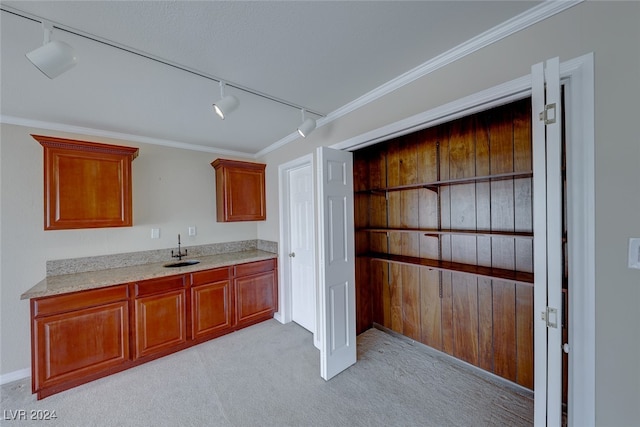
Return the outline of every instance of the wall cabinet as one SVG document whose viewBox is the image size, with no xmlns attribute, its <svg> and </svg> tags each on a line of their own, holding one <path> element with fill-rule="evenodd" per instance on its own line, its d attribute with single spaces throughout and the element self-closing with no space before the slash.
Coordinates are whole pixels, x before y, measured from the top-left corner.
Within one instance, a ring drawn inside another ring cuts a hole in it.
<svg viewBox="0 0 640 427">
<path fill-rule="evenodd" d="M 529 388 L 533 388 L 533 241 L 531 127 L 530 100 L 526 99 L 364 149 L 355 153 L 354 170 L 357 267 L 358 327 L 360 333 L 376 323 Z"/>
<path fill-rule="evenodd" d="M 137 365 L 270 318 L 277 310 L 277 260 L 271 259 L 225 267 L 151 279 L 109 287 L 31 299 L 32 331 L 32 389 L 40 399 L 87 382 Z"/>
<path fill-rule="evenodd" d="M 210 164 L 214 167 L 216 175 L 216 210 L 218 222 L 253 221 L 266 220 L 265 175 L 265 164 L 222 159 L 217 159 Z"/>
<path fill-rule="evenodd" d="M 119 286 L 36 299 L 31 301 L 32 324 L 32 386 L 34 391 L 40 391 L 38 397 L 41 398 L 65 389 L 71 384 L 75 385 L 82 378 L 94 379 L 103 375 L 107 372 L 117 371 L 129 358 L 129 330 L 128 289 L 126 285 Z"/>
<path fill-rule="evenodd" d="M 132 196 L 131 163 L 138 153 L 138 149 L 134 148 L 36 135 L 31 135 L 44 147 L 44 229 L 50 230 L 132 226 Z"/>
</svg>

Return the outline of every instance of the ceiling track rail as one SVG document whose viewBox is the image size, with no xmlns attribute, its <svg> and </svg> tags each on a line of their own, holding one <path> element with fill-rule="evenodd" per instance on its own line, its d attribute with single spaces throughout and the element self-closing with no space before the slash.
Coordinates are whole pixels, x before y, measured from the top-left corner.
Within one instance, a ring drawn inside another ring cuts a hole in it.
<svg viewBox="0 0 640 427">
<path fill-rule="evenodd" d="M 303 110 L 307 113 L 322 117 L 327 115 L 309 108 L 250 88 L 233 82 L 186 66 L 122 44 L 65 25 L 6 5 L 1 5 L 0 10 L 25 19 L 40 23 L 49 22 L 54 28 L 76 36 L 80 37 L 130 53 L 153 61 L 218 83 L 222 82 L 228 87 L 232 87 L 238 90 L 299 110 Z"/>
</svg>

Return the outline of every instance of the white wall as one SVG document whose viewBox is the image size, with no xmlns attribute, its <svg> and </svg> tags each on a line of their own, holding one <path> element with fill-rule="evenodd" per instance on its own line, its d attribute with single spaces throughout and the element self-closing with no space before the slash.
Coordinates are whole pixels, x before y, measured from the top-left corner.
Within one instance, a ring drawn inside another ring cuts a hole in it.
<svg viewBox="0 0 640 427">
<path fill-rule="evenodd" d="M 177 233 L 181 234 L 182 245 L 187 246 L 251 239 L 257 238 L 256 221 L 230 224 L 216 222 L 215 189 L 215 171 L 210 164 L 217 156 L 213 154 L 114 140 L 55 132 L 12 125 L 0 125 L 0 182 L 2 214 L 0 218 L 1 241 L 0 286 L 0 374 L 4 375 L 30 367 L 30 348 L 29 301 L 20 301 L 20 295 L 45 277 L 47 260 L 61 259 L 166 248 L 169 260 L 169 250 L 177 247 Z M 29 134 L 40 134 L 137 147 L 140 155 L 132 163 L 134 227 L 117 228 L 44 231 L 43 206 L 43 148 Z M 150 231 L 153 226 L 161 229 L 160 239 L 150 239 Z M 197 237 L 188 237 L 188 226 L 197 226 Z"/>
<path fill-rule="evenodd" d="M 262 159 L 268 163 L 267 193 L 270 194 L 266 222 L 258 225 L 258 238 L 278 240 L 277 166 L 307 153 L 320 145 L 329 146 L 402 119 L 528 74 L 532 64 L 558 55 L 563 62 L 590 52 L 595 52 L 596 153 L 596 424 L 604 426 L 636 426 L 640 417 L 640 270 L 631 270 L 626 267 L 628 237 L 640 237 L 640 133 L 636 130 L 640 115 L 640 2 L 585 2 L 457 61 L 418 80 L 317 130 L 308 137 L 268 154 Z"/>
</svg>

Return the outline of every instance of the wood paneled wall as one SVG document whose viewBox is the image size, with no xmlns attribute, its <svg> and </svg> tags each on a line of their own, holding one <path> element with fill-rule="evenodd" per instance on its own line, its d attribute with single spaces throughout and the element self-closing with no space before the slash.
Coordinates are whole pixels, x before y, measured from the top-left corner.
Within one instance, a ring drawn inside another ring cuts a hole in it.
<svg viewBox="0 0 640 427">
<path fill-rule="evenodd" d="M 356 266 L 358 332 L 362 332 L 376 323 L 528 388 L 533 389 L 533 320 L 532 161 L 530 100 L 526 99 L 372 146 L 354 153 L 356 248 L 358 255 Z M 531 279 L 520 281 L 505 280 L 497 271 L 526 272 Z M 435 269 L 419 265 L 424 259 L 441 262 Z M 478 266 L 487 267 L 488 274 L 467 274 Z M 382 260 L 379 254 L 398 256 L 388 261 Z"/>
</svg>

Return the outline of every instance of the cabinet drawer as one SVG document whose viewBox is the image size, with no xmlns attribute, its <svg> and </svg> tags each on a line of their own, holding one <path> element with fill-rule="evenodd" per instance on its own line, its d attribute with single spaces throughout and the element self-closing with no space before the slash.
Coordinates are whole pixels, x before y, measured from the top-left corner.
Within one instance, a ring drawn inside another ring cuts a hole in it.
<svg viewBox="0 0 640 427">
<path fill-rule="evenodd" d="M 215 269 L 197 272 L 191 274 L 191 285 L 196 286 L 209 283 L 212 283 L 228 279 L 230 275 L 229 267 Z"/>
<path fill-rule="evenodd" d="M 135 296 L 140 297 L 184 288 L 185 284 L 185 277 L 181 275 L 179 276 L 171 276 L 163 278 L 151 279 L 136 283 L 135 288 Z"/>
<path fill-rule="evenodd" d="M 128 299 L 128 289 L 126 285 L 119 285 L 110 287 L 103 288 L 47 297 L 32 300 L 32 316 L 37 317 L 71 311 L 117 301 Z"/>
<path fill-rule="evenodd" d="M 251 275 L 258 273 L 270 271 L 276 269 L 276 258 L 267 260 L 260 261 L 237 265 L 235 267 L 235 277 Z"/>
</svg>

